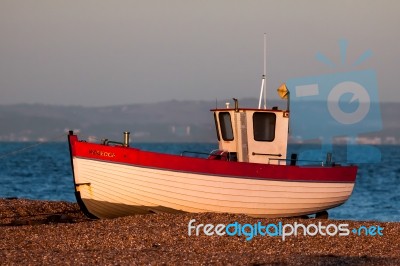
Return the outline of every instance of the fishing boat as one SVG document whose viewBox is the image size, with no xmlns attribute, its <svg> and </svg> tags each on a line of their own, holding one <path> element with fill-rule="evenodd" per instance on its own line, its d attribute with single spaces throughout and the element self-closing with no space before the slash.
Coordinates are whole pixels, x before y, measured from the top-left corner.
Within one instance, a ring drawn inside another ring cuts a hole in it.
<svg viewBox="0 0 400 266">
<path fill-rule="evenodd" d="M 236 98 L 232 107 L 229 103 L 222 108 L 212 109 L 219 149 L 211 152 L 206 158 L 193 157 L 186 153 L 177 155 L 142 150 L 131 146 L 129 131 L 125 132 L 122 142 L 105 140 L 100 143 L 91 143 L 80 139 L 72 130 L 68 136 L 76 200 L 86 215 L 93 218 L 112 218 L 129 215 L 165 212 L 172 213 L 181 213 L 218 212 L 249 215 L 255 217 L 289 217 L 309 215 L 326 215 L 326 210 L 336 207 L 346 202 L 353 190 L 357 173 L 357 166 L 333 163 L 329 152 L 326 161 L 307 165 L 299 164 L 296 154 L 287 155 L 290 110 L 289 105 L 290 93 L 284 84 L 277 91 L 287 102 L 287 108 L 266 107 L 265 72 L 262 81 L 259 104 L 258 108 L 241 108 Z M 264 107 L 260 106 L 264 92 Z"/>
<path fill-rule="evenodd" d="M 118 142 L 105 140 L 101 143 L 92 143 L 80 140 L 71 130 L 68 136 L 76 198 L 81 208 L 89 217 L 108 218 L 137 214 L 164 212 L 176 213 L 181 212 L 219 212 L 245 214 L 256 217 L 286 217 L 316 214 L 344 203 L 351 195 L 355 183 L 357 166 L 346 166 L 333 163 L 329 153 L 327 161 L 312 165 L 299 165 L 295 153 L 287 160 L 288 127 L 290 114 L 289 110 L 248 108 L 239 108 L 237 99 L 234 107 L 212 109 L 219 147 L 206 158 L 196 158 L 188 154 L 176 155 L 141 150 L 130 145 L 129 132 L 124 132 L 124 142 Z"/>
</svg>

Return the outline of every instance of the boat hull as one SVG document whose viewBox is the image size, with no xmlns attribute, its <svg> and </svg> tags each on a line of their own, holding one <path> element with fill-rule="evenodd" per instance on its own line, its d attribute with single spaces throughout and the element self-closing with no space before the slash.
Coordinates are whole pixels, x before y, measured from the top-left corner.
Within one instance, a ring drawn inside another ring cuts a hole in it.
<svg viewBox="0 0 400 266">
<path fill-rule="evenodd" d="M 269 165 L 219 161 L 153 153 L 130 148 L 116 147 L 79 142 L 75 136 L 70 136 L 71 159 L 78 201 L 90 216 L 101 218 L 112 218 L 129 215 L 163 212 L 177 213 L 182 212 L 220 212 L 245 214 L 256 217 L 287 217 L 312 214 L 341 205 L 349 198 L 353 190 L 356 171 L 356 167 L 309 167 Z M 311 175 L 319 174 L 318 178 Z"/>
</svg>

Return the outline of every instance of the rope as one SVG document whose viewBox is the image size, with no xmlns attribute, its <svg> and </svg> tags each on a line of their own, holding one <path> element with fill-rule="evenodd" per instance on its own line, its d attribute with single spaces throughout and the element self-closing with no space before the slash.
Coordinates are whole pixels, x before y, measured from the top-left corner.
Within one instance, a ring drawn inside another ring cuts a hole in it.
<svg viewBox="0 0 400 266">
<path fill-rule="evenodd" d="M 16 215 L 12 216 L 0 216 L 0 219 L 4 219 L 21 218 L 30 218 L 40 216 L 46 216 L 57 215 L 61 215 L 71 213 L 81 213 L 81 210 L 68 210 L 60 212 L 55 212 L 37 213 L 31 213 L 23 215 L 19 215 L 14 213 Z"/>
<path fill-rule="evenodd" d="M 50 141 L 51 141 L 62 138 L 62 137 L 64 138 L 65 137 L 65 133 L 61 134 L 63 135 L 58 135 L 49 139 L 48 141 L 40 142 L 38 142 L 29 146 L 27 146 L 23 148 L 16 150 L 8 152 L 1 154 L 0 155 L 0 159 L 2 159 L 9 156 L 22 152 L 28 150 L 32 149 L 36 147 L 47 143 Z"/>
</svg>

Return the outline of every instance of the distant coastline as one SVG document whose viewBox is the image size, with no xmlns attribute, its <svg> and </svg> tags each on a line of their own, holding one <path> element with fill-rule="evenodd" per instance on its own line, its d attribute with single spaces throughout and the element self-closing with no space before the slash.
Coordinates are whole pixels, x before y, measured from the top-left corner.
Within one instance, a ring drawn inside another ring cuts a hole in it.
<svg viewBox="0 0 400 266">
<path fill-rule="evenodd" d="M 83 135 L 88 140 L 99 141 L 103 138 L 119 140 L 123 131 L 130 131 L 133 142 L 195 142 L 214 143 L 216 138 L 212 115 L 209 110 L 215 107 L 216 103 L 212 101 L 179 101 L 173 100 L 163 102 L 101 107 L 61 106 L 37 104 L 0 105 L 0 121 L 2 128 L 0 135 L 0 141 L 27 142 L 63 141 L 62 137 L 68 130 L 72 130 Z M 398 123 L 398 110 L 400 110 L 400 103 L 381 103 L 380 105 L 383 127 L 381 131 L 357 136 L 355 143 L 374 145 L 400 145 L 400 123 Z M 241 106 L 255 106 L 257 99 L 241 99 L 239 102 Z M 310 106 L 318 113 L 321 103 L 310 102 Z M 281 101 L 270 101 L 269 106 L 278 106 L 285 103 Z M 290 143 L 305 143 L 298 137 L 292 137 Z M 346 143 L 346 138 L 335 138 L 334 143 Z"/>
</svg>

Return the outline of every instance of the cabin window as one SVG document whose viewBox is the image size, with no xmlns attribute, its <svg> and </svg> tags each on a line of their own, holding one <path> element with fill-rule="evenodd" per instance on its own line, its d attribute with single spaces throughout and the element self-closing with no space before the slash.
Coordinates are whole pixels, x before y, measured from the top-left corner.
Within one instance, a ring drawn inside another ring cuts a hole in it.
<svg viewBox="0 0 400 266">
<path fill-rule="evenodd" d="M 220 141 L 220 135 L 219 131 L 217 118 L 216 113 L 214 113 L 214 117 L 215 125 L 217 136 L 218 141 Z"/>
<path fill-rule="evenodd" d="M 221 133 L 223 140 L 227 141 L 231 141 L 234 139 L 230 113 L 228 112 L 220 112 L 219 115 L 219 119 L 220 123 Z"/>
<path fill-rule="evenodd" d="M 267 141 L 272 142 L 275 138 L 276 116 L 274 113 L 259 112 L 255 112 L 253 115 L 253 124 L 254 140 L 259 141 Z"/>
</svg>

